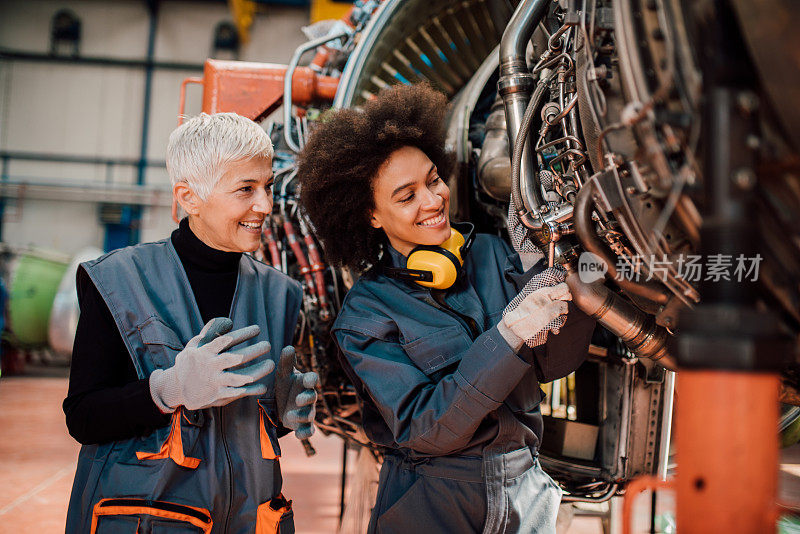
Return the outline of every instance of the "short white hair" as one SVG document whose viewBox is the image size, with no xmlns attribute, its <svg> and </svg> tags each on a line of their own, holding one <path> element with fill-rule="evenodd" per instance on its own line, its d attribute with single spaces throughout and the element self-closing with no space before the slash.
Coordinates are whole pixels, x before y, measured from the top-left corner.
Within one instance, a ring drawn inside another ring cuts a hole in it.
<svg viewBox="0 0 800 534">
<path fill-rule="evenodd" d="M 273 159 L 273 144 L 266 132 L 255 122 L 235 113 L 222 113 L 210 114 L 202 113 L 187 120 L 170 134 L 166 153 L 166 167 L 173 186 L 180 181 L 186 182 L 201 199 L 205 200 L 231 163 L 261 157 Z"/>
</svg>

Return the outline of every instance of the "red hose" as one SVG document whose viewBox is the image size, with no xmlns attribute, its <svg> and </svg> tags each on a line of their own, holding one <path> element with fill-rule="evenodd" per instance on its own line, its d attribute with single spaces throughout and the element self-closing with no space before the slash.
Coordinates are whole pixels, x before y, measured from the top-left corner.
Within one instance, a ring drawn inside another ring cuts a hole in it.
<svg viewBox="0 0 800 534">
<path fill-rule="evenodd" d="M 300 267 L 300 271 L 304 278 L 311 294 L 316 294 L 314 282 L 312 278 L 311 269 L 308 261 L 297 239 L 293 225 L 289 220 L 285 220 L 283 224 L 284 229 L 287 239 Z"/>
<path fill-rule="evenodd" d="M 269 223 L 266 223 L 263 229 L 263 232 L 270 255 L 271 259 L 272 266 L 277 269 L 281 271 L 281 263 L 278 248 L 273 234 Z"/>
<path fill-rule="evenodd" d="M 304 239 L 307 246 L 309 256 L 311 263 L 311 270 L 315 280 L 318 299 L 323 312 L 321 315 L 323 319 L 329 318 L 329 308 L 324 276 L 325 267 L 313 238 L 310 234 L 305 234 Z"/>
</svg>

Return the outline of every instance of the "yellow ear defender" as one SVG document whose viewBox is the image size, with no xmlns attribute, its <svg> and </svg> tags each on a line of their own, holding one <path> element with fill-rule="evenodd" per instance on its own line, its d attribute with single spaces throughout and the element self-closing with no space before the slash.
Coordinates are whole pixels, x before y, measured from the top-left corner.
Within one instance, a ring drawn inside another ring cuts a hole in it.
<svg viewBox="0 0 800 534">
<path fill-rule="evenodd" d="M 389 276 L 399 279 L 413 281 L 424 287 L 435 289 L 446 289 L 450 287 L 456 282 L 467 254 L 474 238 L 474 226 L 470 223 L 454 223 L 451 227 L 451 235 L 446 241 L 437 246 L 427 245 L 417 245 L 408 255 L 406 268 L 385 267 L 384 272 Z M 462 228 L 457 230 L 456 225 Z"/>
</svg>

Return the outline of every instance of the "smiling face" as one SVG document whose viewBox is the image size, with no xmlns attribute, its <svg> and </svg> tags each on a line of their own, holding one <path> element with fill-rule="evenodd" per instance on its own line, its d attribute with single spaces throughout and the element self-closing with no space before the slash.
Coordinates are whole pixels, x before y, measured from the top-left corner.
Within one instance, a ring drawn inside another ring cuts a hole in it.
<svg viewBox="0 0 800 534">
<path fill-rule="evenodd" d="M 450 190 L 439 176 L 436 167 L 424 152 L 415 147 L 403 147 L 393 152 L 382 166 L 373 182 L 374 206 L 371 221 L 373 227 L 383 229 L 393 247 L 406 257 L 416 245 L 439 245 L 450 237 L 449 212 Z"/>
<path fill-rule="evenodd" d="M 262 225 L 271 212 L 273 203 L 272 190 L 273 176 L 270 158 L 257 157 L 252 159 L 232 163 L 204 200 L 198 197 L 186 182 L 179 182 L 174 187 L 175 196 L 189 216 L 189 225 L 196 236 L 207 245 L 218 250 L 236 252 L 251 252 L 257 250 L 260 245 L 261 229 Z"/>
</svg>

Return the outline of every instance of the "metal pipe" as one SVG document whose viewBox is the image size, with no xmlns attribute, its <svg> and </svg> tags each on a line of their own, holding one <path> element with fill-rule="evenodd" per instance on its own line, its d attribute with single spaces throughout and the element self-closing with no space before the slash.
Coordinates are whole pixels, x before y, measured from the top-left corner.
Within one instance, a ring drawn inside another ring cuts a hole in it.
<svg viewBox="0 0 800 534">
<path fill-rule="evenodd" d="M 101 182 L 84 182 L 56 183 L 43 181 L 21 181 L 10 179 L 0 181 L 0 198 L 34 199 L 59 201 L 92 202 L 101 202 L 149 206 L 170 206 L 172 201 L 172 190 L 166 187 L 143 186 L 119 184 L 108 184 Z"/>
<path fill-rule="evenodd" d="M 310 41 L 298 47 L 295 51 L 287 67 L 284 79 L 283 109 L 284 127 L 284 138 L 289 148 L 295 153 L 300 152 L 301 148 L 292 137 L 291 132 L 292 85 L 292 78 L 295 70 L 303 54 L 310 50 L 314 49 L 333 40 L 346 36 L 349 32 L 346 30 L 342 30 L 331 35 L 327 35 Z"/>
<path fill-rule="evenodd" d="M 594 496 L 582 496 L 578 495 L 564 494 L 561 499 L 561 502 L 586 502 L 599 503 L 607 501 L 613 497 L 617 491 L 619 486 L 618 483 L 610 483 L 606 486 L 606 490 L 602 494 Z"/>
<path fill-rule="evenodd" d="M 511 193 L 510 183 L 511 179 L 511 165 L 505 115 L 501 100 L 497 99 L 493 105 L 485 126 L 486 133 L 478 162 L 478 180 L 484 191 L 497 200 L 506 201 Z"/>
<path fill-rule="evenodd" d="M 181 82 L 179 103 L 178 124 L 179 127 L 182 123 L 184 118 L 185 107 L 186 89 L 187 84 L 192 83 L 204 85 L 204 78 L 188 77 Z"/>
<path fill-rule="evenodd" d="M 568 148 L 563 151 L 557 156 L 548 162 L 548 167 L 550 171 L 555 173 L 554 168 L 555 163 L 557 163 L 570 156 L 577 157 L 578 159 L 571 158 L 571 163 L 574 163 L 573 167 L 575 169 L 586 161 L 587 157 L 583 151 L 573 148 Z"/>
<path fill-rule="evenodd" d="M 565 24 L 558 30 L 548 38 L 548 48 L 551 50 L 559 50 L 564 49 L 567 41 L 568 41 L 568 37 L 562 40 L 561 36 L 568 31 L 572 26 Z M 557 39 L 559 42 L 555 43 Z"/>
<path fill-rule="evenodd" d="M 568 273 L 566 281 L 572 295 L 573 303 L 588 315 L 594 318 L 624 342 L 636 356 L 650 359 L 671 370 L 677 368 L 673 358 L 668 352 L 666 346 L 669 335 L 666 329 L 657 325 L 653 317 L 643 312 L 603 285 L 601 280 L 588 284 L 581 281 L 577 272 L 571 264 L 566 265 Z"/>
<path fill-rule="evenodd" d="M 103 158 L 88 156 L 65 155 L 42 152 L 0 151 L 0 157 L 4 160 L 47 161 L 48 162 L 105 165 L 113 165 L 136 166 L 139 164 L 139 160 L 130 158 Z M 146 165 L 152 167 L 165 167 L 165 161 L 145 161 Z"/>
<path fill-rule="evenodd" d="M 661 480 L 666 480 L 668 472 L 669 460 L 669 453 L 671 441 L 672 423 L 676 373 L 667 370 L 663 388 L 661 430 L 657 475 Z"/>
<path fill-rule="evenodd" d="M 591 210 L 593 187 L 593 182 L 588 182 L 579 190 L 574 207 L 574 224 L 577 236 L 586 250 L 594 254 L 604 261 L 607 267 L 607 273 L 620 288 L 628 292 L 662 305 L 668 302 L 669 296 L 659 285 L 651 282 L 643 282 L 639 283 L 619 276 L 616 268 L 615 255 L 608 246 L 599 239 L 594 231 L 591 215 Z"/>
<path fill-rule="evenodd" d="M 563 52 L 555 56 L 542 60 L 534 66 L 533 71 L 534 75 L 563 61 L 567 62 L 567 71 L 573 71 L 574 62 L 571 56 L 567 52 Z"/>
<path fill-rule="evenodd" d="M 562 108 L 562 111 L 555 117 L 551 120 L 548 120 L 547 122 L 549 126 L 553 126 L 560 121 L 566 117 L 576 104 L 578 99 L 577 93 L 566 106 Z M 564 130 L 564 134 L 566 138 L 572 137 L 568 132 L 564 124 L 562 124 L 562 129 Z M 561 94 L 559 98 L 563 98 L 563 94 Z M 562 87 L 563 90 L 563 84 Z"/>
<path fill-rule="evenodd" d="M 498 90 L 503 100 L 506 116 L 509 145 L 514 147 L 517 136 L 521 133 L 522 122 L 532 93 L 534 81 L 528 70 L 525 55 L 527 44 L 536 28 L 547 12 L 550 3 L 546 0 L 523 0 L 518 6 L 505 29 L 499 48 L 500 66 L 500 78 L 498 82 Z M 533 154 L 527 142 L 522 151 L 520 181 L 512 187 L 512 194 L 518 194 L 513 190 L 519 188 L 519 184 L 527 185 L 533 183 L 531 187 L 525 187 L 521 198 L 522 203 L 516 205 L 520 209 L 524 206 L 526 213 L 537 213 L 539 207 L 545 203 L 535 183 Z"/>
<path fill-rule="evenodd" d="M 527 44 L 537 26 L 543 19 L 550 4 L 549 0 L 523 0 L 517 7 L 506 27 L 502 36 L 499 50 L 501 69 L 501 75 L 508 73 L 502 70 L 504 63 L 515 62 L 521 58 L 524 67 L 524 61 Z"/>
<path fill-rule="evenodd" d="M 145 69 L 145 79 L 143 101 L 140 152 L 137 175 L 137 185 L 143 185 L 145 182 L 145 176 L 148 144 L 150 111 L 152 98 L 153 60 L 157 27 L 158 11 L 159 5 L 158 0 L 152 0 L 148 1 L 149 21 L 148 45 L 147 54 L 147 63 Z"/>
<path fill-rule="evenodd" d="M 635 374 L 634 375 L 635 360 L 623 354 L 622 359 L 624 367 L 622 381 L 622 397 L 620 407 L 622 415 L 618 429 L 617 444 L 617 449 L 615 465 L 612 470 L 615 479 L 624 478 L 627 474 L 627 465 L 630 436 L 630 431 L 632 415 L 632 404 Z"/>
<path fill-rule="evenodd" d="M 537 231 L 542 229 L 543 224 L 539 216 L 540 208 L 547 205 L 542 197 L 538 181 L 533 168 L 533 161 L 526 163 L 525 157 L 532 152 L 527 138 L 531 123 L 541 101 L 546 87 L 546 80 L 541 80 L 534 91 L 533 98 L 528 105 L 520 123 L 519 135 L 514 138 L 511 162 L 511 188 L 512 200 L 522 222 L 528 227 Z M 536 244 L 543 245 L 550 239 L 544 239 Z M 508 107 L 506 106 L 506 120 L 508 126 Z M 511 128 L 509 127 L 509 139 L 511 139 Z M 529 178 L 523 177 L 530 174 Z"/>
<path fill-rule="evenodd" d="M 577 144 L 579 149 L 582 149 L 583 146 L 581 141 L 576 136 L 568 135 L 535 147 L 537 152 L 541 152 L 546 149 L 557 144 L 570 142 L 570 141 Z"/>
</svg>

